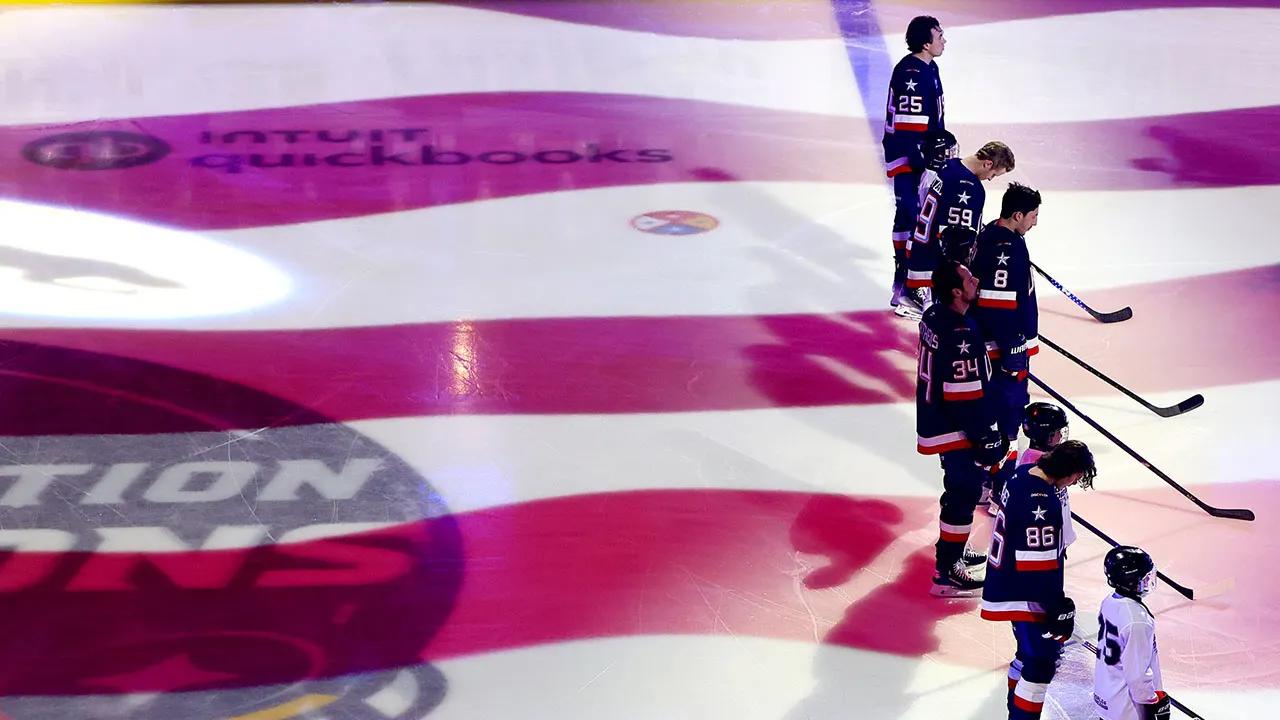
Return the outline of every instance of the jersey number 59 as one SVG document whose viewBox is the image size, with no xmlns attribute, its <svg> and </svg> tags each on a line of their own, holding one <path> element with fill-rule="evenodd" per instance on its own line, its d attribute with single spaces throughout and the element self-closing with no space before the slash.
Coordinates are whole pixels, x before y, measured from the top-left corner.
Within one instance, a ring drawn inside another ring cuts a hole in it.
<svg viewBox="0 0 1280 720">
<path fill-rule="evenodd" d="M 960 225 L 971 228 L 973 227 L 973 213 L 972 209 L 968 209 L 956 207 L 952 207 L 948 208 L 947 224 L 953 226 Z"/>
</svg>

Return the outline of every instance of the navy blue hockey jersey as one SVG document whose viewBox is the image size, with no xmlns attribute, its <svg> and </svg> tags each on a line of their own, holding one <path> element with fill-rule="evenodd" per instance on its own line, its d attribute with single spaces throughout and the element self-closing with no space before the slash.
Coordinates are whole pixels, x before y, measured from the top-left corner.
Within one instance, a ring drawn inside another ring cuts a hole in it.
<svg viewBox="0 0 1280 720">
<path fill-rule="evenodd" d="M 942 259 L 939 240 L 943 228 L 960 225 L 978 231 L 985 202 L 985 191 L 980 180 L 957 157 L 946 162 L 922 199 L 915 229 L 907 245 L 907 288 L 932 287 L 931 275 Z"/>
<path fill-rule="evenodd" d="M 944 97 L 937 63 L 926 63 L 913 55 L 907 55 L 895 66 L 890 81 L 886 117 L 882 142 L 885 154 L 886 172 L 889 177 L 912 170 L 919 172 L 926 168 L 920 147 L 924 134 L 932 130 L 945 130 Z"/>
<path fill-rule="evenodd" d="M 1025 239 L 1013 231 L 993 222 L 984 227 L 977 240 L 977 248 L 971 270 L 979 280 L 979 296 L 973 313 L 981 329 L 988 353 L 993 360 L 999 358 L 1002 351 L 1025 343 L 1028 357 L 1038 352 L 1038 308 L 1033 274 Z"/>
<path fill-rule="evenodd" d="M 982 598 L 981 617 L 995 621 L 1044 621 L 1045 605 L 1056 602 L 1064 596 L 1062 550 L 1063 514 L 1055 486 L 1030 473 L 1034 466 L 1026 465 L 1019 468 L 1001 492 L 1001 507 L 994 522 Z"/>
<path fill-rule="evenodd" d="M 917 451 L 922 454 L 934 454 L 972 447 L 969 437 L 996 428 L 996 417 L 985 397 L 992 373 L 990 362 L 983 348 L 980 334 L 974 320 L 940 303 L 933 303 L 924 313 L 919 325 L 919 349 L 916 399 L 917 415 Z"/>
</svg>

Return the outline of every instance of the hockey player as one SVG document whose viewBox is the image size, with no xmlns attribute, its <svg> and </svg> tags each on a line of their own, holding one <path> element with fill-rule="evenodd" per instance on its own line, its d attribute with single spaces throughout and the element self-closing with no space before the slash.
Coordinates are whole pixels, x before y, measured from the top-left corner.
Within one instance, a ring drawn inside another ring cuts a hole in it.
<svg viewBox="0 0 1280 720">
<path fill-rule="evenodd" d="M 896 209 L 892 230 L 895 265 L 894 285 L 891 306 L 898 305 L 904 291 L 905 271 L 905 249 L 917 218 L 919 185 L 928 160 L 921 146 L 928 134 L 945 132 L 944 96 L 938 67 L 934 60 L 943 54 L 946 42 L 939 21 L 932 16 L 917 16 L 910 21 L 905 37 L 909 52 L 895 67 L 891 75 L 882 144 L 884 149 L 887 176 L 893 179 Z"/>
<path fill-rule="evenodd" d="M 1056 405 L 1045 402 L 1034 402 L 1027 406 L 1022 428 L 1023 434 L 1029 439 L 1029 446 L 1019 458 L 1017 467 L 1032 466 L 1045 453 L 1069 438 L 1068 419 L 1064 411 Z M 1061 560 L 1065 564 L 1068 548 L 1076 539 L 1070 511 L 1068 488 L 1058 488 L 1057 493 L 1062 509 Z M 1016 658 L 1009 667 L 1009 679 L 1011 688 L 1021 678 L 1021 663 Z M 992 497 L 988 509 L 989 515 L 996 516 L 1000 508 L 997 497 Z"/>
<path fill-rule="evenodd" d="M 1023 434 L 1028 438 L 1029 446 L 1018 459 L 1018 467 L 1033 465 L 1044 453 L 1068 439 L 1069 433 L 1068 420 L 1064 411 L 1055 404 L 1044 402 L 1034 402 L 1026 406 L 1022 428 Z M 1063 523 L 1061 543 L 1064 561 L 1067 548 L 1075 541 L 1076 537 L 1070 513 L 1069 492 L 1064 488 L 1058 490 L 1058 497 L 1062 507 Z M 995 515 L 999 508 L 997 500 L 993 496 L 989 514 Z"/>
<path fill-rule="evenodd" d="M 1098 715 L 1104 720 L 1168 720 L 1170 716 L 1170 698 L 1162 691 L 1162 679 L 1155 633 L 1155 618 L 1141 599 L 1156 586 L 1156 571 L 1152 558 L 1139 547 L 1121 546 L 1110 550 L 1104 560 L 1104 570 L 1108 583 L 1116 591 L 1102 602 L 1099 615 L 1098 654 L 1094 677 L 1094 699 Z"/>
<path fill-rule="evenodd" d="M 1011 183 L 1002 197 L 1000 218 L 984 227 L 979 235 L 972 270 L 981 282 L 975 316 L 981 329 L 987 351 L 996 369 L 992 382 L 994 402 L 998 405 L 998 422 L 1011 447 L 1016 446 L 1018 433 L 1029 398 L 1027 379 L 1030 357 L 1038 352 L 1038 311 L 1031 266 L 1024 235 L 1037 225 L 1041 197 L 1038 191 L 1018 183 Z M 1013 473 L 1013 463 L 1008 463 L 993 478 L 992 496 L 998 498 L 1003 484 Z"/>
<path fill-rule="evenodd" d="M 1038 719 L 1064 643 L 1070 638 L 1074 627 L 1075 604 L 1065 594 L 1061 543 L 1062 513 L 1056 490 L 1078 484 L 1089 488 L 1097 471 L 1091 451 L 1080 441 L 1068 440 L 1039 457 L 1035 464 L 1019 468 L 1001 491 L 1001 509 L 994 522 L 980 616 L 991 621 L 1011 621 L 1017 647 L 1015 658 L 1010 665 L 1010 684 L 1007 699 L 1010 720 Z"/>
<path fill-rule="evenodd" d="M 988 468 L 1005 457 L 1006 442 L 985 395 L 991 376 L 990 364 L 983 350 L 975 322 L 966 314 L 977 293 L 977 281 L 965 266 L 949 260 L 935 270 L 932 277 L 940 300 L 926 310 L 919 324 L 919 357 L 916 401 L 917 411 L 918 453 L 940 455 L 944 489 L 940 501 L 940 535 L 935 547 L 935 573 L 931 594 L 946 597 L 967 597 L 975 595 L 983 583 L 968 568 L 986 562 L 986 556 L 966 548 L 975 509 Z"/>
<path fill-rule="evenodd" d="M 922 310 L 930 301 L 930 275 L 942 258 L 939 239 L 946 227 L 961 226 L 976 230 L 980 227 L 986 192 L 981 184 L 1014 169 L 1015 161 L 1012 151 L 1003 142 L 993 141 L 987 143 L 974 154 L 963 158 L 946 160 L 929 189 L 923 193 L 914 228 L 907 246 L 907 263 L 906 286 L 909 291 L 906 301 L 917 310 Z M 902 314 L 910 313 L 908 309 L 900 308 Z"/>
</svg>

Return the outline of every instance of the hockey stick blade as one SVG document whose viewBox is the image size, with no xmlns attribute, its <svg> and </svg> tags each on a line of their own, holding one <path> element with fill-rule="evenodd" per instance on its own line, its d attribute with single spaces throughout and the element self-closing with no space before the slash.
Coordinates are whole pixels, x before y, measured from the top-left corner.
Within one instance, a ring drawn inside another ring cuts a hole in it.
<svg viewBox="0 0 1280 720">
<path fill-rule="evenodd" d="M 1032 267 L 1070 300 L 1097 320 L 1104 323 L 1111 323 L 1124 321 L 1130 319 L 1133 315 L 1132 308 L 1127 306 L 1119 310 L 1107 313 L 1098 312 L 1089 306 L 1035 263 L 1031 263 Z"/>
<path fill-rule="evenodd" d="M 1227 519 L 1234 519 L 1248 521 L 1254 521 L 1256 516 L 1252 510 L 1246 509 L 1218 508 L 1210 506 L 1203 506 L 1207 513 L 1216 517 Z"/>
<path fill-rule="evenodd" d="M 1079 516 L 1076 512 L 1072 511 L 1070 514 L 1071 518 L 1081 525 L 1095 534 L 1105 542 L 1113 547 L 1120 547 L 1120 544 L 1091 523 Z M 1195 594 L 1194 589 L 1184 586 L 1170 578 L 1161 571 L 1157 570 L 1157 576 L 1177 592 L 1189 600 L 1195 600 Z"/>
<path fill-rule="evenodd" d="M 1204 718 L 1183 704 L 1172 696 L 1165 693 L 1172 705 L 1185 714 L 1193 720 L 1204 720 Z M 1088 639 L 1084 639 L 1081 644 L 1096 656 L 1100 656 L 1098 647 Z"/>
<path fill-rule="evenodd" d="M 1189 600 L 1195 600 L 1195 596 L 1194 589 L 1184 586 L 1172 580 L 1161 572 L 1157 570 L 1157 576 L 1164 582 L 1177 592 Z"/>
<path fill-rule="evenodd" d="M 1207 513 L 1215 517 L 1248 521 L 1256 520 L 1252 510 L 1241 508 L 1220 508 L 1209 505 L 1174 480 L 1092 418 L 1081 411 L 1067 399 L 1033 374 L 1028 374 L 1028 379 L 1056 400 L 1064 407 L 1079 417 L 1139 463 Z"/>
<path fill-rule="evenodd" d="M 1200 394 L 1196 394 L 1182 401 L 1175 406 L 1169 407 L 1155 407 L 1153 411 L 1163 417 L 1172 417 L 1189 411 L 1199 407 L 1204 404 L 1205 398 Z"/>
<path fill-rule="evenodd" d="M 1204 404 L 1204 397 L 1198 393 L 1172 406 L 1156 406 L 1127 388 L 1054 342 L 1041 334 L 1038 339 L 1042 343 L 1046 345 L 1133 400 L 1157 415 L 1167 418 L 1179 415 L 1199 407 Z"/>
<path fill-rule="evenodd" d="M 1132 308 L 1127 306 L 1119 310 L 1109 313 L 1100 313 L 1090 308 L 1086 308 L 1090 315 L 1100 322 L 1105 323 L 1112 323 L 1125 321 L 1131 319 L 1133 315 Z"/>
</svg>

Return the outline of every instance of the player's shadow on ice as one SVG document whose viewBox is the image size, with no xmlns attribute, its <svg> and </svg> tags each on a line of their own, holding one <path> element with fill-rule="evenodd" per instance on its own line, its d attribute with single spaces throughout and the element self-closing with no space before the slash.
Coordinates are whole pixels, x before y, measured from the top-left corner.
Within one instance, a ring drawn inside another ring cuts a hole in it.
<svg viewBox="0 0 1280 720">
<path fill-rule="evenodd" d="M 1271 160 L 1280 145 L 1270 123 L 1261 124 L 1242 122 L 1230 130 L 1215 125 L 1208 134 L 1195 134 L 1173 126 L 1157 124 L 1147 128 L 1147 136 L 1164 147 L 1164 155 L 1132 158 L 1130 165 L 1137 170 L 1167 174 L 1176 186 L 1220 187 L 1280 183 L 1280 166 Z"/>
<path fill-rule="evenodd" d="M 743 349 L 753 386 L 777 406 L 790 408 L 909 403 L 915 395 L 915 324 L 895 317 L 886 305 L 890 288 L 867 274 L 865 262 L 875 256 L 866 248 L 763 191 L 755 190 L 719 168 L 698 168 L 693 173 L 699 181 L 727 184 L 723 193 L 710 196 L 733 209 L 739 232 L 755 234 L 760 240 L 750 249 L 759 263 L 771 271 L 773 280 L 748 288 L 749 305 L 758 309 L 757 320 L 775 341 L 751 345 Z M 850 426 L 831 413 L 796 413 L 796 417 L 839 441 L 854 443 L 895 463 L 913 450 L 914 423 L 910 412 L 889 412 L 878 415 L 878 423 L 863 427 Z M 833 307 L 873 307 L 865 310 L 831 313 Z"/>
<path fill-rule="evenodd" d="M 816 720 L 828 718 L 899 718 L 907 708 L 921 702 L 945 708 L 948 692 L 962 693 L 968 699 L 974 690 L 947 685 L 932 688 L 928 679 L 931 663 L 925 656 L 940 649 L 937 624 L 954 615 L 975 614 L 977 610 L 974 600 L 943 600 L 927 594 L 934 563 L 932 546 L 911 553 L 901 564 L 899 574 L 850 605 L 837 625 L 826 634 L 815 654 L 813 673 L 815 685 L 811 693 L 785 716 L 785 720 Z M 991 686 L 988 698 L 968 713 L 952 708 L 956 718 L 999 718 L 1005 713 L 1005 696 L 998 677 L 984 683 Z M 985 671 L 975 668 L 969 677 L 984 675 Z"/>
<path fill-rule="evenodd" d="M 102 260 L 44 253 L 12 247 L 0 246 L 0 273 L 17 271 L 18 277 L 29 282 L 50 285 L 75 286 L 77 281 L 106 280 L 110 284 L 101 288 L 87 287 L 83 289 L 122 294 L 136 293 L 141 289 L 180 289 L 182 285 L 172 280 L 154 275 L 133 266 Z"/>
</svg>

